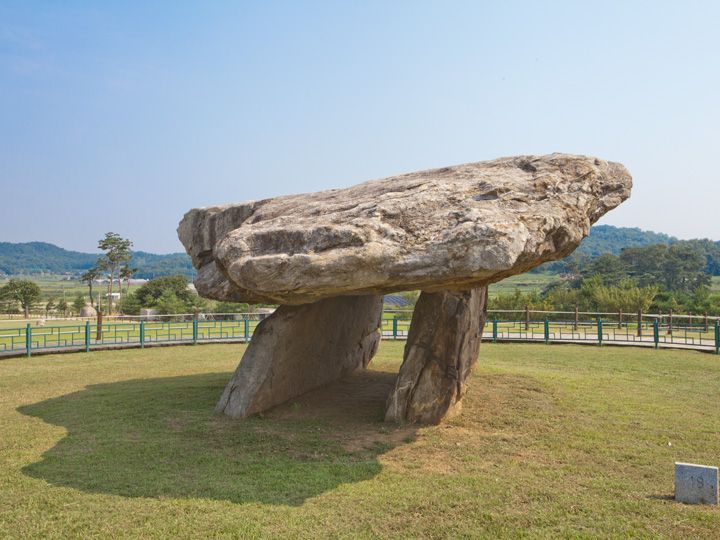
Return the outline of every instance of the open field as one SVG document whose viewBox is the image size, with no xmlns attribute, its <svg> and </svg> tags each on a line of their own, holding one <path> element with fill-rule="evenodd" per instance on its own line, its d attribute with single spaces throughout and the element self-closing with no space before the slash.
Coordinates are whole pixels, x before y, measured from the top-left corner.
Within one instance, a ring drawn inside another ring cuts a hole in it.
<svg viewBox="0 0 720 540">
<path fill-rule="evenodd" d="M 392 427 L 381 422 L 384 399 L 399 364 L 403 343 L 384 341 L 370 373 L 306 395 L 261 417 L 238 422 L 212 416 L 212 409 L 244 346 L 215 345 L 63 355 L 0 361 L 0 537 L 323 537 L 562 537 L 567 536 L 718 537 L 720 513 L 717 507 L 679 505 L 672 501 L 674 460 L 716 464 L 720 458 L 720 412 L 716 403 L 720 390 L 720 364 L 715 356 L 691 352 L 564 346 L 484 344 L 461 416 L 439 427 Z"/>
<path fill-rule="evenodd" d="M 87 285 L 75 279 L 69 280 L 59 275 L 43 275 L 39 276 L 17 276 L 35 282 L 41 287 L 42 297 L 36 309 L 43 308 L 50 298 L 56 302 L 64 297 L 70 305 L 78 294 L 82 295 L 87 299 L 89 293 Z M 558 275 L 545 273 L 537 274 L 528 273 L 514 276 L 490 286 L 489 295 L 493 297 L 500 293 L 513 292 L 516 288 L 526 293 L 535 290 L 539 292 L 549 284 L 559 279 Z M 107 284 L 95 284 L 93 288 L 93 294 L 96 298 L 98 293 L 104 295 L 107 291 Z M 10 278 L 0 278 L 0 287 L 7 283 Z M 137 289 L 140 285 L 130 285 L 131 292 Z M 718 287 L 720 287 L 720 281 L 718 281 Z"/>
<path fill-rule="evenodd" d="M 70 305 L 78 294 L 80 294 L 87 298 L 89 294 L 88 285 L 76 279 L 69 280 L 59 275 L 47 275 L 13 276 L 19 279 L 27 279 L 37 283 L 40 288 L 42 293 L 41 302 L 44 305 L 51 298 L 56 302 L 64 297 Z M 93 294 L 96 298 L 98 293 L 104 295 L 107 291 L 107 283 L 97 283 L 93 285 Z M 0 278 L 0 286 L 4 286 L 10 278 Z M 140 287 L 138 285 L 130 285 L 130 292 Z M 117 293 L 117 282 L 114 289 Z M 126 287 L 123 283 L 123 291 Z"/>
<path fill-rule="evenodd" d="M 491 299 L 502 293 L 505 294 L 514 292 L 517 289 L 524 293 L 535 291 L 540 292 L 547 286 L 552 283 L 560 280 L 560 276 L 556 274 L 544 273 L 526 273 L 512 276 L 490 286 L 488 293 Z"/>
</svg>

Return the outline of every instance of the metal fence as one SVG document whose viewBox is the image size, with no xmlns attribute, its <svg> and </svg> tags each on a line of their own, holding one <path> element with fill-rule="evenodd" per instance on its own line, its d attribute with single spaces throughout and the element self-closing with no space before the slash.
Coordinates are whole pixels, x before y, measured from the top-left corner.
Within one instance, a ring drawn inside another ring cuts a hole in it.
<svg viewBox="0 0 720 540">
<path fill-rule="evenodd" d="M 622 314 L 562 312 L 519 311 L 489 311 L 482 340 L 497 342 L 575 343 L 600 345 L 619 344 L 660 348 L 665 347 L 687 348 L 720 353 L 720 319 L 685 315 L 640 315 L 635 320 L 627 321 Z M 214 342 L 249 342 L 259 322 L 268 314 L 248 313 L 209 317 L 188 315 L 175 315 L 163 319 L 156 316 L 146 320 L 135 318 L 114 318 L 99 324 L 96 320 L 74 321 L 52 326 L 39 326 L 28 322 L 24 327 L 0 328 L 0 356 L 32 355 L 38 352 L 85 351 L 170 344 L 194 344 Z M 381 329 L 383 339 L 406 340 L 409 331 L 412 311 L 387 311 L 383 313 Z"/>
</svg>

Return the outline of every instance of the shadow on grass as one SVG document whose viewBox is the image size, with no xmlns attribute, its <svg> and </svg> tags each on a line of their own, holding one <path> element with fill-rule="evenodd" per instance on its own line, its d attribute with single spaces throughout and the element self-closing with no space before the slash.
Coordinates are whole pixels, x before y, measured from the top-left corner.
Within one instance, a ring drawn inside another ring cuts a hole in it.
<svg viewBox="0 0 720 540">
<path fill-rule="evenodd" d="M 382 420 L 385 399 L 394 382 L 395 374 L 369 371 L 343 380 L 274 409 L 264 416 L 238 421 L 212 415 L 213 407 L 231 374 L 217 373 L 167 378 L 134 380 L 90 386 L 81 391 L 19 408 L 21 413 L 67 429 L 67 435 L 43 455 L 42 460 L 23 468 L 24 473 L 57 486 L 67 486 L 85 491 L 135 497 L 207 498 L 232 501 L 295 505 L 345 483 L 359 482 L 374 477 L 382 469 L 376 457 L 398 444 L 412 440 L 414 429 L 388 427 Z"/>
</svg>

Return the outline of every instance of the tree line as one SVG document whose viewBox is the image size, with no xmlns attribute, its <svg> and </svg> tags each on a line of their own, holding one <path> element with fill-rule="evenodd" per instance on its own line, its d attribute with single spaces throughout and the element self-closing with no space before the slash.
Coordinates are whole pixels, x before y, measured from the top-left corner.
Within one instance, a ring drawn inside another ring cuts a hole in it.
<svg viewBox="0 0 720 540">
<path fill-rule="evenodd" d="M 569 311 L 577 307 L 583 311 L 630 312 L 638 311 L 675 312 L 720 315 L 720 294 L 712 290 L 712 275 L 720 275 L 720 246 L 709 240 L 693 240 L 637 247 L 625 248 L 617 255 L 606 253 L 596 257 L 568 259 L 563 262 L 561 278 L 541 291 L 526 293 L 517 292 L 500 294 L 490 301 L 490 309 L 524 309 L 527 305 L 530 309 Z"/>
<path fill-rule="evenodd" d="M 525 309 L 553 311 L 571 311 L 577 308 L 583 311 L 624 312 L 649 311 L 720 315 L 720 294 L 712 289 L 712 275 L 720 275 L 720 246 L 709 240 L 689 240 L 625 248 L 617 254 L 605 253 L 595 257 L 573 256 L 554 264 L 561 264 L 559 277 L 542 291 L 502 293 L 490 299 L 489 309 Z M 137 271 L 133 263 L 132 242 L 111 231 L 97 243 L 103 253 L 81 278 L 87 286 L 89 302 L 94 306 L 96 289 L 99 285 L 106 289 L 106 301 L 102 307 L 104 312 L 137 315 L 142 308 L 154 309 L 161 314 L 188 313 L 194 311 L 233 312 L 248 311 L 249 305 L 223 302 L 211 302 L 201 298 L 189 287 L 185 275 L 165 276 L 153 279 L 134 291 L 130 291 L 130 280 Z M 8 310 L 18 304 L 27 316 L 40 300 L 41 292 L 37 284 L 27 280 L 11 279 L 0 291 L 0 309 Z M 84 296 L 77 296 L 69 306 L 65 299 L 58 300 L 50 299 L 44 307 L 45 314 L 78 314 L 86 304 Z M 120 292 L 120 298 L 115 306 L 112 292 Z M 417 293 L 407 293 L 411 302 L 417 298 Z M 97 282 L 101 277 L 105 280 L 102 285 Z"/>
</svg>

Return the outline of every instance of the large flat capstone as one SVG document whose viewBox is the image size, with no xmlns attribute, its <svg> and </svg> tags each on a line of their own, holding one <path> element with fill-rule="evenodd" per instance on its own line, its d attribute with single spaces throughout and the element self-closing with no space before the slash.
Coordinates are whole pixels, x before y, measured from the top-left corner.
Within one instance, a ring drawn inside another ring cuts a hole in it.
<svg viewBox="0 0 720 540">
<path fill-rule="evenodd" d="M 302 304 L 340 295 L 381 294 L 402 290 L 469 290 L 527 270 L 546 261 L 564 257 L 575 249 L 595 221 L 630 195 L 631 177 L 622 165 L 590 157 L 554 154 L 545 156 L 521 156 L 418 172 L 367 182 L 349 188 L 190 210 L 181 222 L 177 232 L 199 273 L 195 282 L 199 294 L 213 299 L 284 304 Z"/>
</svg>

